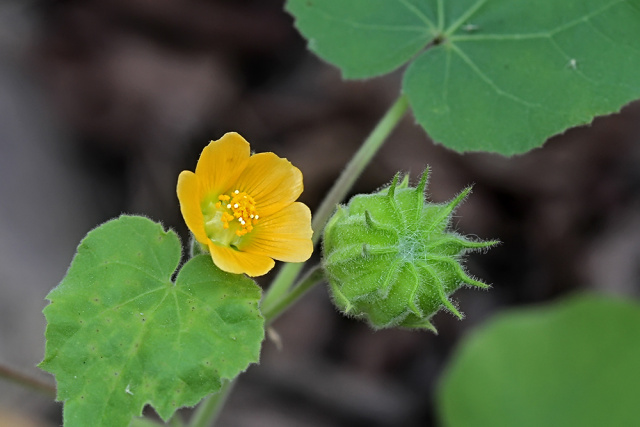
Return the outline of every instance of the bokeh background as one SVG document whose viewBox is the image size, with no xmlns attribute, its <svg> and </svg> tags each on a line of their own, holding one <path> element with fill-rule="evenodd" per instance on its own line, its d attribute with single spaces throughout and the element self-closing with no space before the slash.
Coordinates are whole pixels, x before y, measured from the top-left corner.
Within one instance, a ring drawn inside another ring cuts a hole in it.
<svg viewBox="0 0 640 427">
<path fill-rule="evenodd" d="M 44 353 L 44 296 L 62 279 L 82 236 L 96 225 L 122 213 L 144 214 L 187 237 L 174 190 L 179 171 L 193 168 L 203 145 L 229 131 L 239 131 L 257 152 L 273 151 L 293 162 L 304 173 L 305 189 L 301 200 L 314 209 L 352 154 L 399 93 L 400 73 L 367 81 L 343 82 L 338 70 L 311 55 L 279 0 L 25 0 L 0 2 L 0 362 L 53 384 L 53 378 L 35 368 Z M 317 287 L 273 325 L 282 347 L 269 340 L 264 343 L 261 366 L 253 366 L 243 375 L 222 416 L 221 426 L 248 426 L 428 426 L 436 423 L 433 400 L 439 378 L 458 341 L 472 329 L 506 308 L 544 303 L 583 289 L 638 297 L 640 285 L 640 104 L 634 103 L 612 116 L 596 119 L 591 126 L 570 130 L 530 153 L 509 159 L 489 154 L 457 154 L 433 143 L 408 114 L 358 182 L 352 193 L 372 191 L 390 181 L 397 171 L 410 172 L 415 180 L 428 164 L 432 168 L 429 197 L 438 203 L 450 199 L 465 186 L 474 183 L 474 193 L 457 212 L 454 225 L 462 233 L 503 242 L 486 254 L 469 256 L 468 270 L 494 286 L 488 293 L 464 288 L 454 296 L 467 317 L 463 322 L 444 312 L 433 319 L 440 335 L 400 330 L 370 331 L 366 325 L 340 316 L 332 306 L 324 286 Z M 52 426 L 61 424 L 61 404 L 0 379 L 0 426 Z M 260 280 L 266 287 L 272 274 Z"/>
</svg>

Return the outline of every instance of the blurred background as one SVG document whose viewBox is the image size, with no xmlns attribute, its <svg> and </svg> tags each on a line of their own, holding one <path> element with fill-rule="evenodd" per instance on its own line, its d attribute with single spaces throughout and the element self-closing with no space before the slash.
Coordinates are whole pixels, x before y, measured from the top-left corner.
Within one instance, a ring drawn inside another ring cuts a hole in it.
<svg viewBox="0 0 640 427">
<path fill-rule="evenodd" d="M 83 235 L 98 224 L 123 213 L 142 214 L 178 231 L 185 242 L 187 237 L 174 189 L 179 171 L 194 168 L 202 147 L 229 131 L 240 131 L 256 152 L 273 151 L 302 169 L 306 185 L 301 200 L 314 209 L 355 150 L 398 95 L 401 73 L 367 81 L 343 82 L 338 70 L 311 55 L 283 7 L 283 0 L 84 0 L 0 1 L 0 363 L 53 384 L 53 378 L 34 367 L 44 357 L 45 295 L 61 280 Z M 509 159 L 489 154 L 457 154 L 433 143 L 408 114 L 352 190 L 367 193 L 389 182 L 397 171 L 410 172 L 415 181 L 427 165 L 431 165 L 430 198 L 439 203 L 451 198 L 466 185 L 474 184 L 474 193 L 457 212 L 455 226 L 461 233 L 502 241 L 501 246 L 468 258 L 468 270 L 494 287 L 488 292 L 464 289 L 454 295 L 466 317 L 462 322 L 443 312 L 433 319 L 440 335 L 400 330 L 370 331 L 366 325 L 338 315 L 322 286 L 315 289 L 273 325 L 283 347 L 266 340 L 260 366 L 253 366 L 241 378 L 222 416 L 220 426 L 427 426 L 435 424 L 433 398 L 440 375 L 457 343 L 469 330 L 509 307 L 547 302 L 583 289 L 632 296 L 640 294 L 640 104 L 634 103 L 613 116 L 596 119 L 591 126 L 569 130 L 535 151 Z M 0 426 L 52 426 L 61 424 L 61 404 L 0 379 Z M 272 274 L 261 279 L 262 286 L 268 284 Z"/>
</svg>

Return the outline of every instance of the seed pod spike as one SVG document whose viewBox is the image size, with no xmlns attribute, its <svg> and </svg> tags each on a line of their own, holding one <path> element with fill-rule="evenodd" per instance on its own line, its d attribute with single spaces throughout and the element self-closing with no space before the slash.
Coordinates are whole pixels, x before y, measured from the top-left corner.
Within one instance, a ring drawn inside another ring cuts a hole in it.
<svg viewBox="0 0 640 427">
<path fill-rule="evenodd" d="M 364 213 L 365 217 L 365 221 L 368 227 L 372 229 L 376 229 L 377 228 L 376 225 L 373 220 L 369 211 L 367 210 L 366 209 Z"/>
<path fill-rule="evenodd" d="M 398 172 L 394 177 L 392 182 L 389 187 L 388 192 L 389 197 L 393 198 L 395 195 L 395 190 L 400 176 L 400 172 Z"/>
<path fill-rule="evenodd" d="M 424 171 L 416 188 L 417 191 L 424 195 L 426 190 L 427 185 L 430 172 L 430 167 L 427 166 L 427 167 Z"/>
<path fill-rule="evenodd" d="M 438 332 L 434 325 L 429 321 L 425 321 L 422 325 L 421 327 L 432 332 L 436 335 L 438 335 Z"/>
<path fill-rule="evenodd" d="M 501 243 L 501 241 L 499 240 L 483 241 L 477 241 L 473 240 L 463 239 L 464 244 L 469 250 L 480 249 L 487 249 L 491 247 L 495 246 Z"/>
<path fill-rule="evenodd" d="M 402 181 L 398 185 L 397 187 L 401 189 L 410 187 L 409 186 L 409 175 L 404 175 Z"/>
<path fill-rule="evenodd" d="M 434 227 L 438 225 L 442 221 L 446 220 L 448 224 L 452 214 L 460 203 L 467 197 L 472 190 L 472 187 L 467 187 L 461 192 L 452 200 L 443 207 L 442 211 L 439 215 L 439 219 L 433 222 Z"/>
<path fill-rule="evenodd" d="M 434 325 L 428 320 L 421 320 L 423 321 L 418 321 L 410 324 L 406 324 L 405 326 L 416 329 L 421 329 L 430 331 L 436 335 L 438 335 L 438 332 Z"/>
<path fill-rule="evenodd" d="M 472 190 L 472 186 L 468 186 L 470 187 L 467 187 L 456 196 L 453 200 L 448 203 L 448 205 L 450 208 L 450 212 L 453 212 L 458 205 L 470 194 Z"/>
<path fill-rule="evenodd" d="M 440 299 L 440 300 L 450 312 L 460 319 L 464 319 L 462 318 L 464 317 L 451 302 L 447 297 L 442 288 L 443 287 L 438 287 L 438 291 Z"/>
</svg>

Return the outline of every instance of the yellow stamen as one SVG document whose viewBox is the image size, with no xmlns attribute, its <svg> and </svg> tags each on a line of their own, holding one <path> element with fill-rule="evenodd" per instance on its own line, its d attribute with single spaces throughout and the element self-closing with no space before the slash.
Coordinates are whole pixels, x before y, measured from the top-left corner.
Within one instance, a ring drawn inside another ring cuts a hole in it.
<svg viewBox="0 0 640 427">
<path fill-rule="evenodd" d="M 235 231 L 237 236 L 243 236 L 253 230 L 253 226 L 257 221 L 259 217 L 256 210 L 254 199 L 246 193 L 235 190 L 231 196 L 222 194 L 217 198 L 221 201 L 215 204 L 218 209 L 222 209 L 222 202 L 228 202 L 225 207 L 231 212 L 224 212 L 220 219 L 223 223 L 225 229 L 229 229 L 229 222 L 237 218 L 241 227 Z"/>
</svg>

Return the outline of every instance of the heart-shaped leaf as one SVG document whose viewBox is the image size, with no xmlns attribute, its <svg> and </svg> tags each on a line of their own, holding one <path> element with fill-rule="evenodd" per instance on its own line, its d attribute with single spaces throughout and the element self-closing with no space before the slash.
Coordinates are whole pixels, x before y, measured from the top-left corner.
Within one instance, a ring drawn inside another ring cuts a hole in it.
<svg viewBox="0 0 640 427">
<path fill-rule="evenodd" d="M 133 416 L 139 415 L 146 404 L 151 404 L 165 421 L 180 407 L 194 405 L 204 397 L 219 390 L 223 380 L 233 378 L 258 359 L 264 333 L 263 320 L 258 308 L 261 289 L 246 276 L 226 273 L 216 268 L 209 257 L 202 255 L 189 260 L 181 269 L 175 282 L 170 279 L 180 260 L 181 251 L 178 237 L 171 231 L 165 232 L 160 225 L 142 217 L 123 216 L 92 230 L 82 242 L 65 278 L 47 297 L 51 302 L 44 311 L 47 321 L 45 358 L 40 366 L 56 376 L 59 400 L 64 400 L 64 426 L 127 426 Z"/>
<path fill-rule="evenodd" d="M 615 112 L 627 103 L 640 97 L 640 0 L 541 0 L 535 1 L 483 0 L 288 0 L 286 9 L 295 16 L 297 29 L 309 40 L 309 48 L 321 57 L 339 67 L 346 78 L 363 78 L 382 75 L 408 63 L 402 86 L 417 120 L 434 140 L 458 151 L 488 151 L 506 154 L 521 153 L 543 144 L 547 138 L 571 127 L 591 122 L 595 116 Z"/>
</svg>

